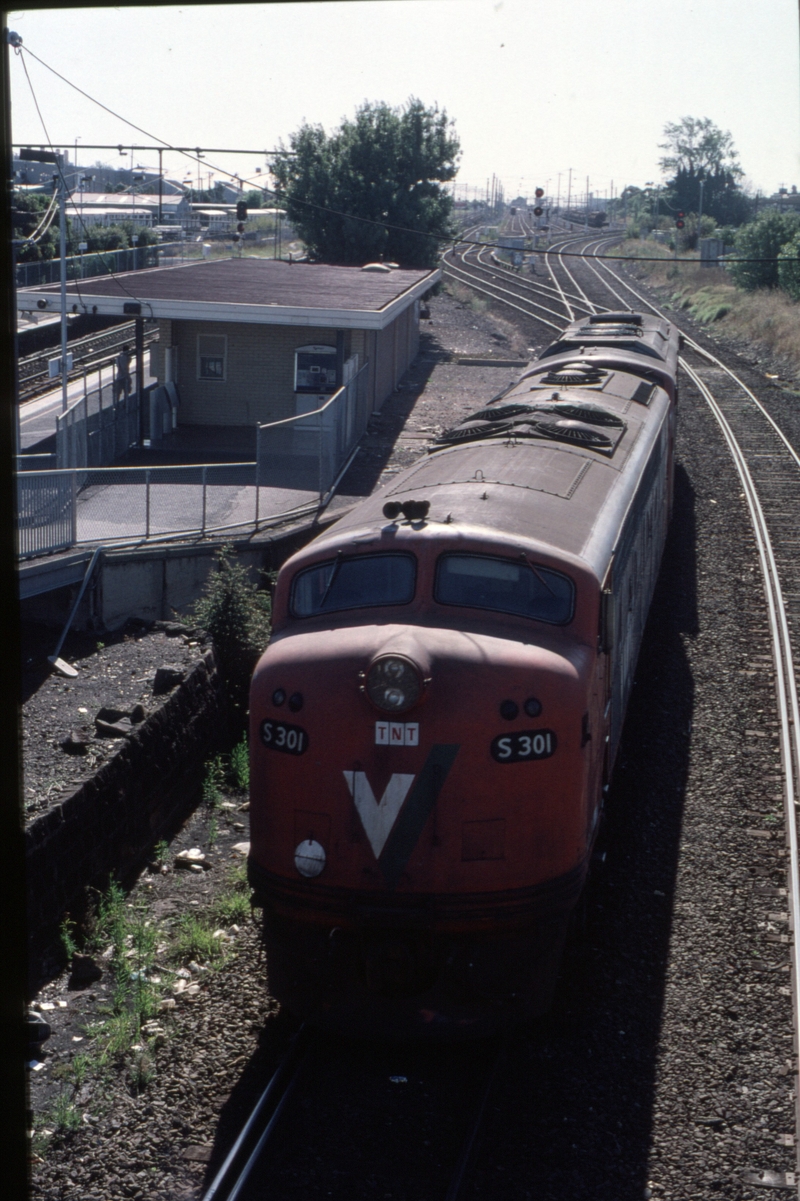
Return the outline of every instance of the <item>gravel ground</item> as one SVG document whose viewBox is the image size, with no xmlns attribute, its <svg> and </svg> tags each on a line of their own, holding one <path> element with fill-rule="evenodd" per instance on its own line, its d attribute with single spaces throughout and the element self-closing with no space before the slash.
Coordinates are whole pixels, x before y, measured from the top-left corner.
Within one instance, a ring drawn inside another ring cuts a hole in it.
<svg viewBox="0 0 800 1201">
<path fill-rule="evenodd" d="M 128 712 L 140 703 L 147 716 L 157 709 L 170 694 L 154 695 L 153 683 L 158 667 L 171 665 L 188 674 L 201 657 L 198 638 L 157 628 L 159 624 L 169 629 L 171 623 L 157 623 L 155 627 L 132 623 L 113 635 L 91 635 L 75 631 L 69 634 L 59 656 L 78 670 L 76 678 L 66 678 L 47 663 L 59 636 L 52 628 L 28 624 L 22 630 L 22 733 L 23 779 L 26 822 L 63 800 L 118 750 L 121 739 L 97 734 L 94 719 L 102 707 Z M 65 750 L 62 743 L 72 737 L 84 750 Z"/>
<path fill-rule="evenodd" d="M 792 1170 L 796 1063 L 791 1034 L 780 766 L 770 654 L 757 561 L 735 475 L 708 410 L 684 381 L 679 428 L 675 517 L 643 647 L 602 840 L 606 861 L 592 883 L 586 932 L 570 944 L 554 1015 L 514 1039 L 493 1099 L 466 1196 L 625 1201 L 653 1196 L 678 1201 L 720 1197 L 753 1201 L 764 1193 L 744 1182 L 748 1169 Z M 224 939 L 228 960 L 207 972 L 191 971 L 197 990 L 176 993 L 149 1045 L 155 1076 L 140 1092 L 130 1084 L 130 1056 L 76 1087 L 54 1070 L 67 1064 L 110 985 L 106 978 L 78 993 L 61 977 L 39 995 L 56 1030 L 40 1070 L 31 1072 L 31 1099 L 40 1132 L 37 1136 L 33 1196 L 51 1201 L 121 1197 L 196 1198 L 223 1154 L 292 1026 L 270 1002 L 255 930 L 243 924 Z M 474 1096 L 474 1069 L 484 1067 L 486 1048 L 426 1052 L 384 1046 L 367 1055 L 346 1045 L 330 1046 L 312 1084 L 288 1109 L 268 1176 L 271 1196 L 426 1200 L 440 1193 Z M 372 462 L 350 488 L 352 497 L 425 451 L 424 437 L 476 408 L 517 374 L 513 370 L 421 362 L 384 409 L 371 435 Z M 147 872 L 128 899 L 164 924 L 190 909 L 208 910 L 223 887 L 246 821 L 232 795 L 218 814 L 214 845 L 209 811 L 198 811 L 170 850 L 201 846 L 215 865 L 205 874 Z M 496 353 L 508 325 L 443 295 L 433 301 L 425 355 Z M 77 1130 L 57 1130 L 53 1119 L 59 1096 L 77 1115 Z"/>
</svg>

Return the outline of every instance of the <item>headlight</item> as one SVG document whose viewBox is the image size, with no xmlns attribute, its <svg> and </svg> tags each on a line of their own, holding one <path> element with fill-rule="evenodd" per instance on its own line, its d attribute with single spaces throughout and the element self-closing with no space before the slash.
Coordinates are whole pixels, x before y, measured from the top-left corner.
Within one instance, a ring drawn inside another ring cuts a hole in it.
<svg viewBox="0 0 800 1201">
<path fill-rule="evenodd" d="M 368 697 L 377 708 L 387 712 L 402 712 L 412 707 L 420 698 L 423 688 L 423 681 L 420 671 L 410 660 L 398 655 L 386 655 L 376 660 L 369 669 L 366 676 L 365 686 Z"/>
</svg>

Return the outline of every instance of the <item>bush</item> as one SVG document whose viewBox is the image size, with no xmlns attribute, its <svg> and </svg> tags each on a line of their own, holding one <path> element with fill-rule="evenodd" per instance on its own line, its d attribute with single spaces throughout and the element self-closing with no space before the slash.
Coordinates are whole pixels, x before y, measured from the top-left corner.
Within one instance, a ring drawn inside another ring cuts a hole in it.
<svg viewBox="0 0 800 1201">
<path fill-rule="evenodd" d="M 793 213 L 781 214 L 773 211 L 765 214 L 756 221 L 740 228 L 735 239 L 735 255 L 751 261 L 731 262 L 730 273 L 735 283 L 746 291 L 753 291 L 759 288 L 774 288 L 779 284 L 778 257 L 781 250 L 800 229 L 800 217 Z"/>
<path fill-rule="evenodd" d="M 779 286 L 794 300 L 800 300 L 800 229 L 795 236 L 780 249 L 778 267 L 778 278 Z"/>
<path fill-rule="evenodd" d="M 233 548 L 226 544 L 219 552 L 217 570 L 210 575 L 203 594 L 194 606 L 193 617 L 212 637 L 227 690 L 234 723 L 240 730 L 245 725 L 250 677 L 257 661 L 267 644 L 270 632 L 270 596 L 249 581 L 246 569 L 233 558 Z"/>
</svg>

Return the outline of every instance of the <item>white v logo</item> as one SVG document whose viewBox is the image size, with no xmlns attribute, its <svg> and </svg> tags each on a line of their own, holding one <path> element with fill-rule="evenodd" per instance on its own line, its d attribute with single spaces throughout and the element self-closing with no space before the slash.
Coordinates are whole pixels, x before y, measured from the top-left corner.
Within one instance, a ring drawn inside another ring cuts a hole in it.
<svg viewBox="0 0 800 1201">
<path fill-rule="evenodd" d="M 380 801 L 376 801 L 374 794 L 365 773 L 361 771 L 344 771 L 344 775 L 364 829 L 376 858 L 379 858 L 415 778 L 414 774 L 393 774 Z"/>
</svg>

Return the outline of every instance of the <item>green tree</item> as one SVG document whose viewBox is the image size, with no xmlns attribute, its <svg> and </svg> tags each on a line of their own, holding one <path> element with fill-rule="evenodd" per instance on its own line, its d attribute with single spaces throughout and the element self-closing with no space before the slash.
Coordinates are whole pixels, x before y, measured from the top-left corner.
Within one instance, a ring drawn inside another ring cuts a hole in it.
<svg viewBox="0 0 800 1201">
<path fill-rule="evenodd" d="M 329 137 L 321 127 L 304 123 L 290 138 L 290 150 L 280 150 L 269 165 L 278 185 L 277 198 L 312 258 L 340 264 L 361 264 L 384 257 L 410 267 L 431 267 L 438 258 L 441 242 L 452 238 L 452 198 L 442 185 L 455 178 L 460 145 L 446 113 L 412 98 L 403 108 L 393 108 L 384 103 L 364 104 Z"/>
<path fill-rule="evenodd" d="M 744 174 L 738 163 L 738 153 L 734 148 L 731 134 L 720 129 L 708 118 L 699 119 L 685 117 L 676 123 L 667 123 L 664 128 L 665 142 L 659 144 L 659 148 L 668 152 L 659 162 L 664 173 L 684 170 L 699 178 L 723 171 L 728 171 L 737 179 Z"/>
<path fill-rule="evenodd" d="M 13 200 L 13 222 L 14 238 L 21 242 L 17 250 L 17 261 L 22 262 L 32 262 L 57 257 L 59 250 L 59 221 L 57 211 L 50 225 L 35 243 L 25 243 L 24 239 L 31 236 L 43 222 L 44 217 L 53 197 L 42 193 L 32 193 L 24 194 L 15 192 Z"/>
<path fill-rule="evenodd" d="M 659 147 L 667 153 L 659 160 L 662 171 L 673 174 L 667 184 L 671 206 L 676 211 L 699 213 L 702 182 L 702 208 L 704 213 L 725 224 L 740 224 L 750 217 L 751 203 L 738 186 L 743 174 L 730 133 L 720 129 L 708 118 L 699 119 L 684 117 L 680 122 L 667 124 L 664 128 L 665 141 Z"/>
<path fill-rule="evenodd" d="M 800 229 L 790 240 L 784 244 L 779 253 L 778 260 L 778 282 L 780 287 L 787 292 L 793 300 L 800 300 Z"/>
<path fill-rule="evenodd" d="M 730 273 L 736 284 L 747 291 L 779 286 L 779 255 L 783 247 L 792 240 L 800 228 L 800 216 L 793 213 L 782 214 L 772 211 L 766 213 L 757 220 L 738 229 L 735 241 L 735 257 L 750 261 L 730 262 Z"/>
</svg>

